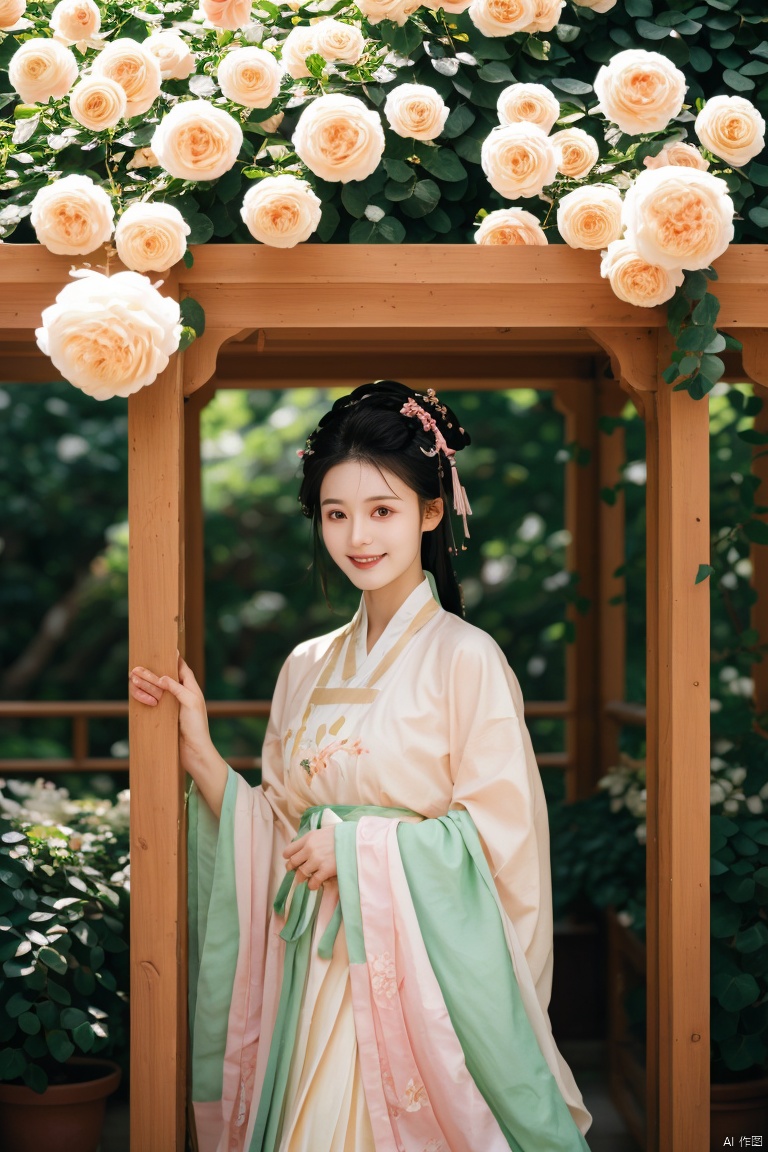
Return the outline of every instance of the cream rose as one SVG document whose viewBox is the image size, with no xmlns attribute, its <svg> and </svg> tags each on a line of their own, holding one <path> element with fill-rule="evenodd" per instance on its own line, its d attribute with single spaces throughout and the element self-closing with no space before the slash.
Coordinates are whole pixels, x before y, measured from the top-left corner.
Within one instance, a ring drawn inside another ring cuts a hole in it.
<svg viewBox="0 0 768 1152">
<path fill-rule="evenodd" d="M 558 24 L 561 12 L 565 5 L 565 0 L 534 0 L 534 15 L 532 23 L 525 31 L 532 32 L 549 32 Z"/>
<path fill-rule="evenodd" d="M 733 218 L 734 206 L 724 181 L 710 173 L 682 167 L 666 167 L 641 172 L 625 196 L 622 218 L 627 231 L 627 237 L 641 256 L 649 262 L 671 269 L 680 268 L 693 270 L 705 268 L 726 250 L 734 234 Z"/>
<path fill-rule="evenodd" d="M 558 153 L 558 169 L 564 176 L 575 179 L 579 179 L 587 175 L 597 162 L 599 155 L 599 148 L 593 137 L 583 130 L 578 128 L 568 128 L 554 134 L 551 138 L 552 142 Z"/>
<path fill-rule="evenodd" d="M 600 102 L 599 110 L 625 133 L 634 134 L 663 130 L 682 109 L 687 83 L 685 76 L 668 58 L 658 53 L 641 49 L 628 49 L 615 54 L 607 65 L 601 66 L 594 83 L 594 90 Z"/>
<path fill-rule="evenodd" d="M 356 6 L 365 17 L 369 23 L 374 25 L 384 20 L 391 20 L 400 26 L 404 26 L 410 15 L 420 7 L 420 0 L 356 0 Z"/>
<path fill-rule="evenodd" d="M 315 52 L 315 26 L 295 25 L 281 44 L 281 61 L 283 69 L 294 79 L 300 79 L 311 75 L 305 64 L 306 57 Z"/>
<path fill-rule="evenodd" d="M 133 203 L 122 214 L 115 229 L 115 243 L 119 258 L 126 267 L 136 272 L 163 271 L 170 268 L 182 259 L 187 249 L 187 238 L 191 229 L 177 208 L 160 202 L 154 203 Z"/>
<path fill-rule="evenodd" d="M 437 0 L 433 0 L 425 5 L 436 10 L 441 6 L 446 13 L 459 14 L 467 10 L 472 2 L 472 0 L 446 0 L 442 3 Z"/>
<path fill-rule="evenodd" d="M 270 134 L 276 133 L 283 121 L 285 112 L 281 111 L 262 121 L 258 121 L 258 126 L 266 132 Z"/>
<path fill-rule="evenodd" d="M 618 0 L 573 0 L 574 4 L 580 7 L 588 8 L 597 13 L 602 14 L 612 9 L 616 4 Z"/>
<path fill-rule="evenodd" d="M 77 122 L 91 131 L 98 132 L 115 127 L 126 116 L 127 100 L 124 89 L 114 81 L 104 76 L 87 76 L 72 89 L 69 102 L 71 114 Z"/>
<path fill-rule="evenodd" d="M 13 29 L 24 14 L 26 10 L 26 0 L 0 0 L 0 30 L 8 31 Z"/>
<path fill-rule="evenodd" d="M 709 162 L 702 155 L 698 148 L 693 145 L 679 141 L 671 141 L 666 143 L 660 152 L 655 156 L 645 156 L 644 161 L 644 166 L 651 170 L 668 166 L 678 166 L 695 168 L 705 172 L 709 167 Z"/>
<path fill-rule="evenodd" d="M 608 279 L 616 296 L 629 304 L 641 307 L 653 307 L 668 302 L 685 278 L 681 269 L 670 269 L 651 263 L 638 253 L 627 240 L 616 240 L 611 242 L 601 258 L 601 276 Z"/>
<path fill-rule="evenodd" d="M 249 108 L 263 109 L 268 107 L 279 93 L 283 72 L 279 63 L 271 53 L 261 48 L 249 45 L 245 47 L 237 48 L 225 55 L 218 66 L 218 82 L 224 96 L 236 103 Z"/>
<path fill-rule="evenodd" d="M 51 252 L 64 255 L 80 255 L 90 253 L 111 239 L 113 229 L 114 209 L 109 195 L 89 178 L 77 173 L 62 178 L 38 191 L 32 202 L 30 219 L 38 240 Z"/>
<path fill-rule="evenodd" d="M 525 122 L 537 124 L 545 133 L 549 133 L 560 115 L 560 105 L 558 100 L 544 85 L 536 83 L 514 83 L 503 89 L 497 101 L 497 112 L 500 123 L 505 124 Z"/>
<path fill-rule="evenodd" d="M 335 93 L 321 96 L 306 106 L 302 112 L 293 135 L 293 147 L 300 159 L 315 175 L 324 180 L 346 182 L 364 179 L 375 171 L 383 155 L 385 140 L 379 115 L 366 107 L 362 101 L 355 97 Z"/>
<path fill-rule="evenodd" d="M 131 272 L 120 272 L 109 277 L 85 268 L 72 274 L 76 279 L 60 291 L 54 304 L 42 311 L 42 326 L 35 331 L 38 346 L 66 380 L 97 400 L 103 400 L 116 396 L 127 397 L 155 380 L 178 348 L 181 336 L 180 309 L 176 301 L 160 294 L 147 277 Z"/>
<path fill-rule="evenodd" d="M 741 167 L 760 153 L 765 146 L 765 120 L 755 106 L 743 97 L 720 95 L 709 99 L 697 116 L 694 127 L 699 140 L 710 152 L 734 166 Z"/>
<path fill-rule="evenodd" d="M 542 246 L 548 243 L 547 238 L 537 218 L 531 213 L 519 207 L 511 207 L 490 212 L 482 221 L 474 236 L 475 242 L 482 245 L 525 245 Z"/>
<path fill-rule="evenodd" d="M 105 76 L 119 84 L 124 89 L 127 99 L 127 109 L 126 114 L 128 118 L 143 114 L 150 109 L 160 93 L 161 85 L 160 65 L 154 55 L 144 49 L 143 45 L 129 38 L 119 38 L 108 43 L 94 61 L 92 68 L 92 75 Z"/>
<path fill-rule="evenodd" d="M 8 76 L 11 85 L 25 103 L 45 103 L 52 98 L 61 98 L 67 94 L 78 76 L 78 66 L 73 52 L 55 39 L 35 37 L 25 41 L 11 57 L 8 67 Z"/>
<path fill-rule="evenodd" d="M 313 25 L 315 50 L 327 61 L 339 61 L 351 64 L 357 63 L 365 49 L 365 38 L 360 29 L 355 25 L 345 23 L 328 17 Z"/>
<path fill-rule="evenodd" d="M 551 141 L 537 124 L 525 123 L 509 124 L 494 128 L 482 144 L 481 153 L 481 165 L 491 186 L 507 199 L 536 196 L 556 178 L 559 155 Z"/>
<path fill-rule="evenodd" d="M 219 29 L 237 31 L 251 22 L 252 0 L 201 0 L 201 9 L 210 23 Z"/>
<path fill-rule="evenodd" d="M 583 186 L 568 193 L 560 199 L 557 211 L 557 225 L 561 238 L 569 247 L 592 250 L 603 249 L 620 237 L 623 229 L 622 218 L 622 200 L 619 190 L 613 185 L 597 184 Z"/>
<path fill-rule="evenodd" d="M 488 37 L 501 37 L 525 30 L 534 23 L 537 5 L 536 0 L 473 0 L 468 9 L 469 18 L 482 34 Z"/>
<path fill-rule="evenodd" d="M 387 95 L 384 105 L 384 114 L 392 130 L 401 137 L 423 140 L 432 140 L 441 134 L 450 110 L 437 91 L 428 85 L 404 83 L 391 90 Z"/>
<path fill-rule="evenodd" d="M 172 176 L 181 179 L 200 181 L 215 180 L 233 167 L 243 143 L 243 133 L 240 124 L 228 113 L 203 99 L 177 103 L 163 118 L 154 133 L 150 145 L 161 166 Z"/>
<path fill-rule="evenodd" d="M 141 43 L 143 48 L 156 58 L 159 65 L 162 79 L 175 79 L 182 80 L 188 78 L 195 70 L 196 65 L 195 58 L 188 44 L 179 33 L 170 29 L 155 31 Z"/>
<path fill-rule="evenodd" d="M 155 155 L 149 147 L 137 148 L 133 156 L 126 166 L 127 170 L 159 166 L 159 162 Z"/>
<path fill-rule="evenodd" d="M 57 39 L 68 45 L 80 44 L 93 46 L 99 42 L 96 37 L 101 25 L 101 12 L 93 0 L 60 0 L 53 9 L 50 19 L 50 26 Z"/>
<path fill-rule="evenodd" d="M 265 178 L 248 189 L 244 198 L 241 215 L 251 235 L 262 244 L 282 248 L 292 247 L 307 240 L 320 224 L 322 203 L 308 182 L 288 173 Z"/>
</svg>

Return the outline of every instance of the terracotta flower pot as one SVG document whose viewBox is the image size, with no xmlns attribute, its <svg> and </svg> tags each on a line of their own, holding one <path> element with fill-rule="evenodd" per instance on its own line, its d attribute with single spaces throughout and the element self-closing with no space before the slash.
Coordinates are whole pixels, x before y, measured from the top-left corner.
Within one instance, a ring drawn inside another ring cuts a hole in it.
<svg viewBox="0 0 768 1152">
<path fill-rule="evenodd" d="M 735 1138 L 734 1148 L 739 1148 L 738 1138 L 742 1136 L 762 1135 L 768 1131 L 768 1077 L 737 1083 L 712 1083 L 710 1090 L 710 1150 L 722 1152 L 725 1137 Z"/>
<path fill-rule="evenodd" d="M 49 1085 L 44 1093 L 39 1094 L 24 1086 L 0 1083 L 0 1128 L 4 1146 L 17 1152 L 39 1152 L 43 1149 L 55 1149 L 59 1152 L 97 1152 L 101 1138 L 107 1097 L 119 1087 L 121 1068 L 111 1060 L 74 1056 L 66 1065 L 93 1069 L 93 1078 L 70 1083 Z"/>
</svg>

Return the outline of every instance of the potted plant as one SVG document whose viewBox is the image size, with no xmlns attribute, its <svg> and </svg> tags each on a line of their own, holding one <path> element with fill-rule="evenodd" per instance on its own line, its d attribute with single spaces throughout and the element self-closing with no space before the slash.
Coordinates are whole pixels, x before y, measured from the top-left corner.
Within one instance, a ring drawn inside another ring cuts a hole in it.
<svg viewBox="0 0 768 1152">
<path fill-rule="evenodd" d="M 46 1141 L 73 1152 L 97 1152 L 107 1096 L 117 1088 L 122 1067 L 109 1057 L 126 1048 L 128 985 L 127 946 L 127 826 L 124 800 L 117 805 L 88 805 L 70 801 L 66 791 L 38 782 L 34 785 L 8 785 L 0 797 L 0 1121 L 5 1143 L 17 1152 L 43 1148 Z M 14 788 L 20 800 L 8 795 Z"/>
<path fill-rule="evenodd" d="M 762 1131 L 768 1122 L 768 825 L 763 814 L 768 795 L 768 741 L 756 724 L 730 739 L 716 739 L 711 766 L 711 1148 L 722 1148 L 724 1136 L 737 1131 Z M 588 904 L 610 910 L 621 930 L 632 938 L 624 952 L 631 957 L 645 950 L 645 764 L 622 754 L 619 765 L 600 780 L 598 793 L 586 799 L 551 810 L 553 883 L 556 915 Z M 621 1010 L 630 1040 L 634 1034 L 636 1052 L 644 1048 L 645 999 L 630 979 L 624 980 L 626 1001 Z"/>
</svg>

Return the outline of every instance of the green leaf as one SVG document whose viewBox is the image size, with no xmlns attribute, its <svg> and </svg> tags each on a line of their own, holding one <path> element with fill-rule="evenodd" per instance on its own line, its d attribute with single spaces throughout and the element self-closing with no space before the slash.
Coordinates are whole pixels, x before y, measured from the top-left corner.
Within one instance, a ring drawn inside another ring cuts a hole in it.
<svg viewBox="0 0 768 1152">
<path fill-rule="evenodd" d="M 747 173 L 750 181 L 754 184 L 761 186 L 768 186 L 768 166 L 758 164 L 755 160 L 748 166 Z"/>
<path fill-rule="evenodd" d="M 329 201 L 322 204 L 322 211 L 321 220 L 317 230 L 317 234 L 320 240 L 327 242 L 331 240 L 340 222 L 341 218 L 337 208 L 332 202 Z"/>
<path fill-rule="evenodd" d="M 49 977 L 46 987 L 49 998 L 62 1006 L 69 1006 L 71 1002 L 71 995 L 68 989 L 58 984 Z"/>
<path fill-rule="evenodd" d="M 439 202 L 441 193 L 439 187 L 434 181 L 427 179 L 417 182 L 413 188 L 412 196 L 402 203 L 402 213 L 412 218 L 419 218 L 425 216 L 435 208 Z"/>
<path fill-rule="evenodd" d="M 635 26 L 638 34 L 642 39 L 655 40 L 660 40 L 666 38 L 670 33 L 670 29 L 644 19 L 637 19 Z"/>
<path fill-rule="evenodd" d="M 747 521 L 743 526 L 743 533 L 748 540 L 756 544 L 761 545 L 768 544 L 768 523 L 760 520 L 756 520 L 752 519 Z"/>
<path fill-rule="evenodd" d="M 551 82 L 553 86 L 563 91 L 572 95 L 585 95 L 593 91 L 592 85 L 580 80 L 563 77 L 553 77 Z"/>
<path fill-rule="evenodd" d="M 29 1035 L 33 1035 L 39 1032 L 41 1027 L 41 1023 L 37 1015 L 30 1012 L 25 1012 L 20 1015 L 18 1019 L 19 1028 L 25 1033 Z"/>
<path fill-rule="evenodd" d="M 723 80 L 728 87 L 737 92 L 743 92 L 755 89 L 755 82 L 748 77 L 732 69 L 725 69 L 723 73 Z"/>
<path fill-rule="evenodd" d="M 411 180 L 415 174 L 413 168 L 406 162 L 393 158 L 385 157 L 383 163 L 388 176 L 392 180 L 399 183 L 405 183 Z M 450 123 L 451 117 L 450 115 L 446 123 Z M 456 111 L 461 111 L 461 108 Z"/>
<path fill-rule="evenodd" d="M 91 1025 L 86 1022 L 78 1026 L 73 1033 L 73 1039 L 81 1050 L 85 1052 L 90 1051 L 93 1046 L 95 1037 Z"/>
<path fill-rule="evenodd" d="M 205 312 L 201 305 L 193 297 L 189 296 L 180 302 L 181 320 L 182 325 L 192 329 L 197 337 L 202 336 L 205 330 Z"/>
<path fill-rule="evenodd" d="M 724 1009 L 735 1013 L 755 1002 L 759 995 L 759 988 L 754 977 L 747 973 L 739 972 L 738 974 L 726 973 L 716 973 L 712 978 L 711 989 L 713 994 Z"/>
<path fill-rule="evenodd" d="M 710 564 L 700 564 L 697 573 L 695 580 L 695 584 L 702 582 L 710 576 L 714 574 L 715 570 Z"/>
<path fill-rule="evenodd" d="M 401 221 L 389 216 L 386 216 L 376 224 L 376 228 L 379 235 L 388 243 L 400 243 L 404 240 L 406 233 L 405 228 Z"/>
<path fill-rule="evenodd" d="M 692 319 L 695 324 L 700 325 L 714 327 L 719 314 L 720 306 L 718 298 L 710 293 L 706 293 L 700 300 L 692 312 Z"/>
<path fill-rule="evenodd" d="M 652 0 L 625 0 L 625 8 L 628 15 L 632 17 L 644 17 L 653 15 L 653 5 Z"/>
<path fill-rule="evenodd" d="M 35 1010 L 43 1026 L 46 1030 L 50 1030 L 56 1027 L 59 1022 L 59 1008 L 49 1000 L 45 1000 L 35 1005 Z"/>
<path fill-rule="evenodd" d="M 526 54 L 539 61 L 543 61 L 548 59 L 548 42 L 540 40 L 533 35 L 529 35 L 523 46 L 523 50 Z"/>
<path fill-rule="evenodd" d="M 20 1049 L 12 1048 L 6 1048 L 0 1051 L 0 1081 L 6 1081 L 16 1079 L 22 1075 L 27 1066 L 27 1061 Z"/>
<path fill-rule="evenodd" d="M 184 253 L 182 258 L 185 266 L 188 268 L 192 267 L 194 263 L 194 257 L 191 251 L 187 250 Z"/>
<path fill-rule="evenodd" d="M 685 355 L 680 361 L 678 365 L 679 374 L 683 376 L 689 375 L 694 372 L 699 370 L 700 364 L 700 357 L 693 355 Z"/>
<path fill-rule="evenodd" d="M 178 349 L 179 352 L 183 352 L 194 342 L 197 337 L 197 335 L 192 327 L 184 326 L 183 325 L 181 333 Z"/>
<path fill-rule="evenodd" d="M 474 112 L 465 104 L 461 104 L 450 112 L 443 129 L 442 136 L 448 139 L 453 139 L 462 135 L 475 123 L 476 117 Z M 389 175 L 394 179 L 405 179 L 408 177 L 398 177 L 388 169 Z M 387 162 L 385 158 L 385 167 Z"/>
<path fill-rule="evenodd" d="M 490 61 L 482 66 L 477 73 L 479 79 L 492 84 L 503 83 L 511 83 L 515 81 L 515 76 L 507 64 L 501 61 Z"/>
<path fill-rule="evenodd" d="M 75 1053 L 75 1047 L 64 1031 L 55 1029 L 47 1034 L 46 1041 L 51 1055 L 59 1062 L 65 1062 Z"/>
<path fill-rule="evenodd" d="M 708 354 L 702 355 L 700 370 L 705 377 L 714 383 L 718 382 L 724 374 L 725 370 L 724 362 L 717 356 Z"/>
<path fill-rule="evenodd" d="M 422 165 L 427 172 L 439 179 L 451 182 L 459 181 L 467 175 L 466 169 L 459 158 L 451 149 L 439 147 L 423 147 L 418 152 Z"/>
<path fill-rule="evenodd" d="M 721 333 L 716 332 L 711 341 L 704 350 L 707 354 L 715 354 L 724 350 L 727 346 L 726 339 Z"/>
<path fill-rule="evenodd" d="M 757 923 L 753 924 L 737 935 L 734 943 L 737 951 L 744 953 L 751 953 L 756 951 L 768 943 L 768 929 L 763 923 L 758 921 Z"/>
<path fill-rule="evenodd" d="M 749 217 L 759 228 L 768 228 L 768 208 L 756 207 L 749 210 Z"/>
<path fill-rule="evenodd" d="M 62 954 L 51 947 L 42 947 L 38 954 L 38 959 L 50 969 L 60 975 L 64 974 L 67 970 L 67 960 Z"/>
<path fill-rule="evenodd" d="M 33 1091 L 39 1094 L 43 1094 L 48 1086 L 48 1077 L 44 1070 L 37 1064 L 29 1063 L 23 1073 L 23 1079 L 26 1085 Z"/>
<path fill-rule="evenodd" d="M 305 65 L 310 74 L 317 79 L 322 79 L 327 66 L 326 61 L 323 56 L 317 53 L 311 53 L 305 59 Z"/>
<path fill-rule="evenodd" d="M 680 331 L 676 341 L 677 347 L 683 351 L 698 351 L 703 352 L 713 339 L 713 332 L 711 328 L 691 325 Z"/>
<path fill-rule="evenodd" d="M 62 1011 L 60 1019 L 62 1029 L 72 1030 L 88 1020 L 85 1012 L 77 1008 L 69 1007 Z"/>
<path fill-rule="evenodd" d="M 342 204 L 349 214 L 359 219 L 363 217 L 366 209 L 371 201 L 369 190 L 364 182 L 351 181 L 344 184 L 341 193 Z"/>
<path fill-rule="evenodd" d="M 480 164 L 482 147 L 482 141 L 472 136 L 465 136 L 455 141 L 454 148 L 456 153 L 464 159 L 474 164 Z"/>
<path fill-rule="evenodd" d="M 686 273 L 684 282 L 682 287 L 682 291 L 686 298 L 691 301 L 701 299 L 706 294 L 708 286 L 707 278 L 702 271 L 692 271 Z"/>
<path fill-rule="evenodd" d="M 709 52 L 698 46 L 690 46 L 690 62 L 693 69 L 697 72 L 704 73 L 708 73 L 713 65 L 713 59 Z"/>
<path fill-rule="evenodd" d="M 30 1002 L 20 991 L 12 995 L 4 1007 L 5 1013 L 11 1018 L 17 1018 L 23 1013 L 28 1011 L 31 1006 Z"/>
<path fill-rule="evenodd" d="M 379 33 L 383 41 L 391 46 L 400 54 L 407 57 L 414 49 L 422 44 L 422 33 L 418 26 L 409 20 L 403 27 L 399 27 L 394 21 L 382 20 L 378 26 Z"/>
</svg>

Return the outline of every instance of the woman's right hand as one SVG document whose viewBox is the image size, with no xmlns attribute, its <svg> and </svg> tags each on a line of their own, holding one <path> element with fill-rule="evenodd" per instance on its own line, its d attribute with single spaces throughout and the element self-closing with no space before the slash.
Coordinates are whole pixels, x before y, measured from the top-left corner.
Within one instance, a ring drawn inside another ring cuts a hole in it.
<svg viewBox="0 0 768 1152">
<path fill-rule="evenodd" d="M 156 707 L 167 690 L 179 701 L 179 748 L 182 769 L 194 776 L 196 768 L 208 760 L 214 751 L 209 731 L 207 713 L 204 696 L 191 669 L 179 654 L 178 663 L 178 681 L 168 676 L 159 677 L 143 666 L 134 666 L 129 676 L 131 696 L 141 703 L 150 707 Z"/>
</svg>

